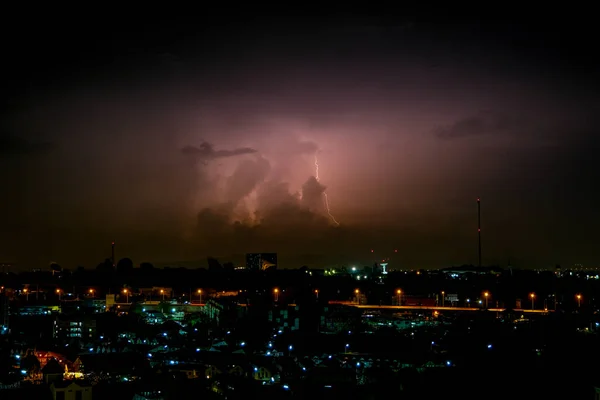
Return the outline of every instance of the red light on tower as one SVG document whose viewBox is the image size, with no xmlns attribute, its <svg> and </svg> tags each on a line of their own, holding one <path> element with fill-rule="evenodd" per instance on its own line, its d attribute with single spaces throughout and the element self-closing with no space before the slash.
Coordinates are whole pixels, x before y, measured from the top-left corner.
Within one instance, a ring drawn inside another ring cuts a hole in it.
<svg viewBox="0 0 600 400">
<path fill-rule="evenodd" d="M 375 250 L 371 249 L 371 253 L 375 252 L 373 251 Z"/>
<path fill-rule="evenodd" d="M 396 249 L 393 251 L 396 253 L 399 251 Z"/>
<path fill-rule="evenodd" d="M 477 201 L 478 202 L 480 202 L 480 198 L 478 196 Z"/>
</svg>

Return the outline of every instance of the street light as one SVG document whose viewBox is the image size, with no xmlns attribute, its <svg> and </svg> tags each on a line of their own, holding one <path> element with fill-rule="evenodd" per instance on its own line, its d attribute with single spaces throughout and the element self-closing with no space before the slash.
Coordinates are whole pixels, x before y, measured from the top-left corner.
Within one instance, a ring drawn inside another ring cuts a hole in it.
<svg viewBox="0 0 600 400">
<path fill-rule="evenodd" d="M 198 289 L 197 292 L 199 296 L 199 303 L 202 304 L 202 290 L 200 289 Z"/>
<path fill-rule="evenodd" d="M 397 289 L 396 293 L 397 295 L 398 306 L 401 306 L 401 299 L 402 291 L 401 289 Z"/>
<path fill-rule="evenodd" d="M 580 309 L 582 296 L 581 294 L 577 294 L 576 297 L 578 302 L 578 306 Z"/>
<path fill-rule="evenodd" d="M 27 288 L 24 288 L 23 291 L 26 295 L 26 300 L 28 301 L 29 292 Z"/>
<path fill-rule="evenodd" d="M 164 299 L 165 293 L 163 289 L 160 289 L 160 293 L 162 296 L 162 301 L 164 301 Z"/>
<path fill-rule="evenodd" d="M 89 289 L 89 292 L 92 298 L 94 297 L 94 289 Z"/>
<path fill-rule="evenodd" d="M 355 289 L 354 294 L 355 292 L 356 298 L 356 303 L 359 304 L 360 304 L 359 296 L 360 292 L 359 289 Z"/>
<path fill-rule="evenodd" d="M 315 288 L 314 292 L 317 300 L 319 297 L 319 291 L 320 290 L 316 289 Z"/>
<path fill-rule="evenodd" d="M 61 301 L 61 297 L 62 293 L 61 289 L 57 288 L 56 291 L 56 292 L 58 295 L 59 301 Z"/>
<path fill-rule="evenodd" d="M 129 303 L 128 299 L 129 293 L 128 289 L 123 289 L 123 292 L 126 296 L 126 303 Z"/>
<path fill-rule="evenodd" d="M 488 304 L 489 292 L 485 291 L 487 292 L 484 292 L 485 304 L 485 308 L 488 309 Z"/>
<path fill-rule="evenodd" d="M 441 291 L 442 299 L 442 307 L 446 306 L 445 305 L 445 292 L 443 291 Z"/>
<path fill-rule="evenodd" d="M 532 310 L 536 309 L 535 308 L 534 305 L 535 297 L 535 293 L 530 293 L 530 296 L 532 304 Z"/>
<path fill-rule="evenodd" d="M 349 346 L 351 345 L 347 344 L 345 346 L 344 352 L 345 351 L 346 354 L 348 351 Z"/>
<path fill-rule="evenodd" d="M 274 296 L 274 301 L 277 302 L 278 302 L 279 290 L 280 289 L 276 288 L 273 290 Z"/>
</svg>

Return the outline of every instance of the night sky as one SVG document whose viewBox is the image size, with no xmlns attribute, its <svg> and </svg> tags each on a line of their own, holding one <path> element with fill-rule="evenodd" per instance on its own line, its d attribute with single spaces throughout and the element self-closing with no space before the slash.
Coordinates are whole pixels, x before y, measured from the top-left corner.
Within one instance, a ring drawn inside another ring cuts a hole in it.
<svg viewBox="0 0 600 400">
<path fill-rule="evenodd" d="M 68 13 L 30 15 L 16 12 L 2 25 L 3 64 L 0 127 L 0 260 L 22 268 L 43 267 L 54 261 L 66 267 L 94 267 L 110 255 L 110 241 L 117 241 L 117 258 L 128 256 L 136 262 L 204 266 L 207 255 L 238 261 L 245 252 L 279 252 L 282 266 L 368 263 L 389 255 L 395 268 L 425 268 L 477 263 L 477 196 L 482 198 L 483 264 L 528 268 L 598 264 L 598 167 L 600 99 L 594 21 L 546 10 L 544 19 L 500 20 L 489 18 L 328 16 L 323 18 L 231 16 L 148 17 L 87 12 L 73 17 Z M 326 212 L 324 192 L 335 221 Z M 316 180 L 315 155 L 320 169 Z"/>
</svg>

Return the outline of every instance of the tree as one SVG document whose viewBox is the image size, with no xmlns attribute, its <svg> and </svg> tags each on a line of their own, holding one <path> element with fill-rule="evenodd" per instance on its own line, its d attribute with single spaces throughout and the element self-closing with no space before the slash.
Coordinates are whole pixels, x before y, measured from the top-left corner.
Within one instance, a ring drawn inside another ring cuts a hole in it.
<svg viewBox="0 0 600 400">
<path fill-rule="evenodd" d="M 62 269 L 60 265 L 54 262 L 53 262 L 51 263 L 50 264 L 50 268 L 53 273 L 57 273 L 62 271 Z"/>
<path fill-rule="evenodd" d="M 222 270 L 223 268 L 222 266 L 216 258 L 211 257 L 207 257 L 207 261 L 209 270 Z"/>
<path fill-rule="evenodd" d="M 163 313 L 164 314 L 170 313 L 172 308 L 172 306 L 170 303 L 163 301 L 161 301 L 158 306 L 159 311 Z"/>
<path fill-rule="evenodd" d="M 140 264 L 140 270 L 148 272 L 154 270 L 154 265 L 148 262 L 144 262 Z"/>
<path fill-rule="evenodd" d="M 130 314 L 141 314 L 143 309 L 142 305 L 139 303 L 134 303 L 130 306 L 129 313 Z"/>
<path fill-rule="evenodd" d="M 31 374 L 36 373 L 40 371 L 40 361 L 31 350 L 28 350 L 26 355 L 21 359 L 20 365 L 20 369 L 26 371 L 28 375 Z"/>
<path fill-rule="evenodd" d="M 114 269 L 112 263 L 110 259 L 105 259 L 105 261 L 101 263 L 96 267 L 97 271 L 102 272 L 112 272 Z"/>
<path fill-rule="evenodd" d="M 117 264 L 116 268 L 118 273 L 128 273 L 132 271 L 134 266 L 133 261 L 129 258 L 122 258 Z"/>
<path fill-rule="evenodd" d="M 210 323 L 210 319 L 206 314 L 202 313 L 192 313 L 186 315 L 185 320 L 191 327 L 194 327 L 198 325 L 207 325 Z"/>
</svg>

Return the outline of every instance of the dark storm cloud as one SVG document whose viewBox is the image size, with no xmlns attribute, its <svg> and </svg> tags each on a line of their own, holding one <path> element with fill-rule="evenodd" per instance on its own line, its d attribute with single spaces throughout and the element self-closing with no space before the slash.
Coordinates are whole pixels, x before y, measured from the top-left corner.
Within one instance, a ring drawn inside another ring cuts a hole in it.
<svg viewBox="0 0 600 400">
<path fill-rule="evenodd" d="M 7 135 L 8 136 L 0 136 L 0 156 L 5 157 L 20 155 L 39 154 L 48 151 L 53 147 L 52 143 L 46 142 L 32 142 L 19 137 Z"/>
<path fill-rule="evenodd" d="M 251 148 L 245 147 L 227 150 L 215 150 L 213 145 L 207 142 L 204 142 L 198 147 L 190 145 L 186 145 L 182 150 L 182 154 L 193 156 L 199 158 L 197 159 L 206 160 L 221 158 L 225 158 L 240 155 L 248 154 L 252 154 L 257 152 L 257 150 Z"/>
<path fill-rule="evenodd" d="M 482 111 L 475 115 L 461 119 L 451 124 L 437 127 L 433 131 L 434 135 L 441 140 L 450 140 L 476 136 L 502 134 L 518 128 L 522 121 L 515 117 Z"/>
<path fill-rule="evenodd" d="M 243 162 L 232 176 L 231 185 L 240 185 L 233 198 L 257 189 L 257 207 L 256 214 L 252 220 L 246 221 L 237 220 L 230 203 L 205 208 L 197 214 L 197 233 L 195 246 L 212 251 L 235 251 L 242 252 L 271 243 L 277 242 L 279 248 L 291 249 L 297 246 L 303 246 L 326 234 L 334 228 L 324 214 L 322 203 L 325 188 L 313 177 L 309 177 L 303 186 L 302 196 L 289 190 L 289 185 L 285 182 L 259 180 L 266 175 L 268 163 L 260 159 L 255 161 Z M 245 169 L 253 172 L 246 176 Z"/>
<path fill-rule="evenodd" d="M 276 251 L 281 255 L 290 255 L 309 252 L 320 246 L 326 240 L 334 240 L 347 233 L 345 228 L 334 227 L 326 217 L 317 210 L 310 210 L 298 194 L 290 192 L 288 184 L 284 182 L 267 181 L 256 187 L 258 204 L 253 218 L 238 220 L 230 205 L 214 206 L 205 208 L 198 213 L 196 233 L 189 244 L 197 258 L 207 254 L 229 258 L 233 254 L 241 254 L 258 251 Z M 317 196 L 322 187 L 312 178 L 305 186 L 310 195 Z"/>
<path fill-rule="evenodd" d="M 302 203 L 305 207 L 314 212 L 323 211 L 323 197 L 326 187 L 319 183 L 319 181 L 314 177 L 309 177 L 307 181 L 303 184 L 302 189 Z"/>
</svg>

